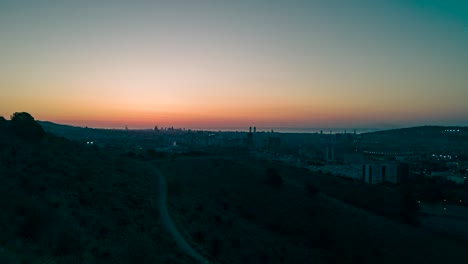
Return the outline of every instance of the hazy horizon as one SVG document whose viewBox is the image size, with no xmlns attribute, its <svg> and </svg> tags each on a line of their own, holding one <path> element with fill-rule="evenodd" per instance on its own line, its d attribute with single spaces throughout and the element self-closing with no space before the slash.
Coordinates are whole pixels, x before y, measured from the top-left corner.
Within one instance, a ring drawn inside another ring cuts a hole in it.
<svg viewBox="0 0 468 264">
<path fill-rule="evenodd" d="M 448 125 L 446 126 L 442 125 L 424 124 L 412 126 L 400 126 L 389 124 L 382 124 L 381 126 L 371 127 L 361 127 L 357 126 L 343 127 L 269 127 L 259 127 L 254 125 L 250 126 L 234 127 L 236 126 L 212 127 L 182 127 L 168 125 L 164 126 L 159 125 L 149 126 L 134 126 L 134 127 L 126 125 L 122 126 L 107 127 L 97 126 L 91 126 L 80 124 L 66 123 L 54 122 L 47 120 L 37 120 L 41 122 L 51 122 L 58 125 L 65 125 L 83 128 L 99 129 L 122 130 L 154 130 L 155 126 L 159 129 L 169 129 L 167 128 L 181 129 L 197 131 L 211 131 L 215 132 L 219 131 L 224 132 L 248 132 L 249 128 L 256 129 L 257 132 L 270 132 L 272 131 L 282 133 L 314 133 L 333 134 L 349 133 L 350 134 L 356 132 L 357 134 L 371 132 L 415 127 L 432 126 L 457 127 L 467 127 L 465 126 Z"/>
<path fill-rule="evenodd" d="M 289 127 L 403 127 L 429 125 L 468 126 L 468 74 L 468 3 L 463 1 L 293 1 L 263 1 L 259 0 L 223 2 L 208 1 L 119 1 L 110 5 L 104 1 L 50 2 L 20 1 L 0 2 L 0 57 L 0 83 L 2 100 L 0 115 L 7 117 L 14 112 L 27 111 L 37 119 L 89 127 L 146 127 L 163 126 L 186 127 Z"/>
</svg>

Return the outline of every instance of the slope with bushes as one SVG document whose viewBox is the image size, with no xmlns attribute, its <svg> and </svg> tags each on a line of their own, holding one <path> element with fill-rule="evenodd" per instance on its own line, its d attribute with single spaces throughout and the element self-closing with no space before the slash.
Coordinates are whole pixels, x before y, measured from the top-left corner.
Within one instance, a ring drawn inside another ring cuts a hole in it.
<svg viewBox="0 0 468 264">
<path fill-rule="evenodd" d="M 122 156 L 112 155 L 102 149 L 84 146 L 49 134 L 29 135 L 41 130 L 27 130 L 29 126 L 35 127 L 37 123 L 28 121 L 17 126 L 13 125 L 13 120 L 0 122 L 0 207 L 3 211 L 0 215 L 0 263 L 11 263 L 192 263 L 176 247 L 167 233 L 162 230 L 157 213 L 151 206 L 151 190 L 148 183 L 152 172 L 137 162 Z M 18 132 L 24 128 L 28 131 Z"/>
<path fill-rule="evenodd" d="M 352 204 L 361 202 L 366 195 L 368 200 L 372 200 L 374 192 L 356 184 L 343 182 L 338 186 L 324 180 L 325 175 L 319 176 L 298 168 L 279 163 L 245 158 L 224 158 L 207 156 L 194 158 L 181 157 L 153 162 L 168 177 L 169 202 L 171 213 L 178 224 L 187 232 L 186 237 L 193 241 L 221 263 L 457 263 L 466 257 L 464 252 L 468 247 L 448 237 L 430 233 L 417 227 L 401 223 L 391 215 L 384 217 L 384 210 L 374 212 L 374 206 L 370 202 L 366 210 L 364 204 L 359 209 Z M 345 203 L 345 197 L 353 197 L 353 188 L 356 201 Z M 351 189 L 341 196 L 344 185 Z"/>
</svg>

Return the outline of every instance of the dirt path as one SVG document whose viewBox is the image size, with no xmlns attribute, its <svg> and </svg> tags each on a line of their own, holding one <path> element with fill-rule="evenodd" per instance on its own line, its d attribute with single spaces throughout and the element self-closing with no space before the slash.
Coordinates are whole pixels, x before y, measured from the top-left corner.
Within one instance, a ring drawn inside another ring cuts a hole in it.
<svg viewBox="0 0 468 264">
<path fill-rule="evenodd" d="M 182 235 L 178 230 L 171 218 L 168 211 L 167 204 L 167 192 L 166 181 L 164 177 L 160 171 L 154 168 L 154 173 L 155 177 L 153 178 L 152 187 L 154 191 L 153 193 L 155 201 L 153 205 L 159 212 L 162 224 L 165 228 L 170 234 L 173 238 L 179 248 L 185 253 L 200 263 L 206 264 L 211 263 L 199 253 L 186 241 Z"/>
</svg>

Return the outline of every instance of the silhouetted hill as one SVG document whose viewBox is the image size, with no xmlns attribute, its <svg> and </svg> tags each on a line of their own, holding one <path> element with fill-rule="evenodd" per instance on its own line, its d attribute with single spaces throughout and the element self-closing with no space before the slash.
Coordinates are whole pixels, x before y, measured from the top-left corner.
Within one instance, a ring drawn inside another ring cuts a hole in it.
<svg viewBox="0 0 468 264">
<path fill-rule="evenodd" d="M 123 156 L 113 155 L 99 148 L 86 146 L 49 134 L 37 142 L 25 141 L 8 132 L 8 128 L 0 128 L 0 205 L 2 212 L 0 219 L 0 263 L 193 263 L 180 253 L 160 225 L 157 214 L 152 206 L 149 184 L 151 171 L 141 164 Z"/>
<path fill-rule="evenodd" d="M 48 121 L 37 121 L 45 130 L 52 131 L 74 131 L 81 130 L 85 129 L 85 128 L 68 125 L 59 124 Z"/>
<path fill-rule="evenodd" d="M 361 135 L 361 140 L 360 142 L 364 149 L 375 151 L 385 151 L 390 150 L 394 152 L 412 152 L 422 154 L 444 152 L 449 150 L 453 153 L 465 153 L 466 149 L 468 146 L 468 127 L 425 126 L 421 127 L 417 127 L 397 129 L 367 133 Z"/>
<path fill-rule="evenodd" d="M 420 126 L 418 127 L 414 127 L 395 129 L 377 131 L 373 132 L 364 133 L 361 135 L 368 136 L 376 135 L 397 136 L 439 136 L 445 134 L 468 134 L 468 127 L 458 126 Z"/>
<path fill-rule="evenodd" d="M 0 126 L 0 230 L 0 263 L 193 263 L 176 246 L 161 224 L 153 203 L 154 191 L 151 187 L 152 165 L 160 169 L 168 182 L 168 201 L 169 211 L 179 229 L 188 242 L 217 263 L 438 263 L 459 263 L 465 256 L 468 246 L 447 236 L 434 234 L 421 228 L 400 223 L 403 203 L 399 191 L 384 186 L 373 185 L 320 173 L 315 173 L 279 162 L 259 160 L 249 156 L 209 155 L 149 155 L 146 159 L 76 142 L 47 133 L 38 141 L 32 142 L 13 136 L 8 125 Z M 97 130 L 40 122 L 46 131 L 63 131 L 60 133 L 86 133 Z"/>
<path fill-rule="evenodd" d="M 45 131 L 50 133 L 56 135 L 64 137 L 71 139 L 82 139 L 88 136 L 94 136 L 99 134 L 105 129 L 97 129 L 81 127 L 67 125 L 59 124 L 47 121 L 38 121 L 39 124 L 43 127 Z"/>
</svg>

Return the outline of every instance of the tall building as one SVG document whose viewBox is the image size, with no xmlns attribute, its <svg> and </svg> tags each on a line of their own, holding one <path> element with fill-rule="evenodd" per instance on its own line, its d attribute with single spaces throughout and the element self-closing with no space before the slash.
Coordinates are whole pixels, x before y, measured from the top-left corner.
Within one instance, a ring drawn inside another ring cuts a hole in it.
<svg viewBox="0 0 468 264">
<path fill-rule="evenodd" d="M 362 181 L 372 184 L 376 184 L 386 182 L 395 183 L 401 183 L 404 179 L 408 177 L 409 170 L 407 165 L 398 162 L 392 161 L 376 161 L 372 160 L 370 161 L 366 161 L 363 165 L 363 172 Z"/>
</svg>

